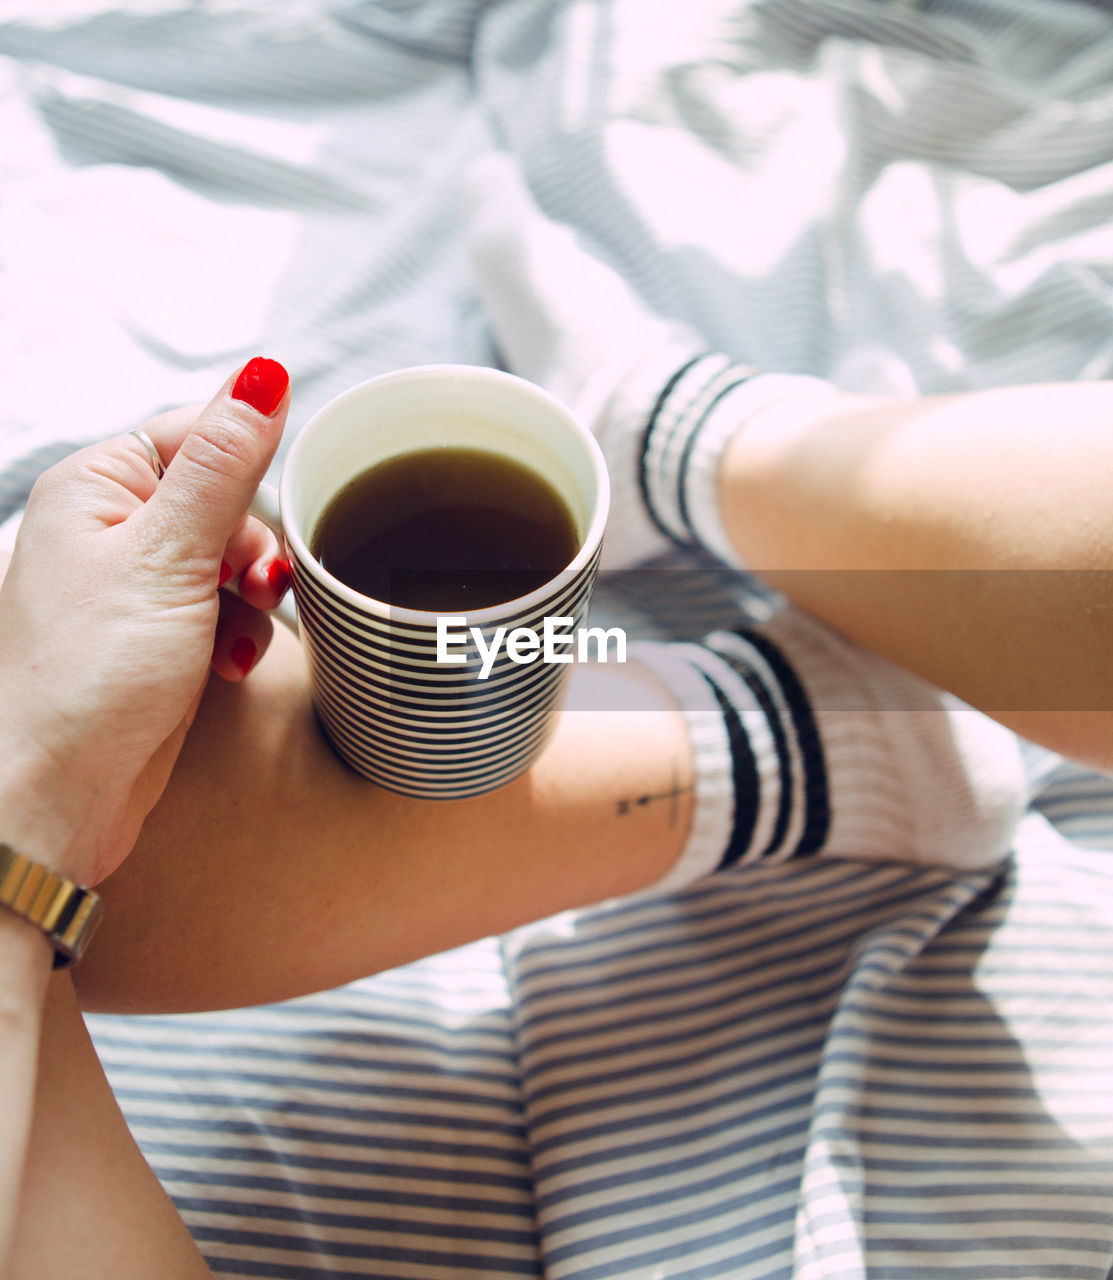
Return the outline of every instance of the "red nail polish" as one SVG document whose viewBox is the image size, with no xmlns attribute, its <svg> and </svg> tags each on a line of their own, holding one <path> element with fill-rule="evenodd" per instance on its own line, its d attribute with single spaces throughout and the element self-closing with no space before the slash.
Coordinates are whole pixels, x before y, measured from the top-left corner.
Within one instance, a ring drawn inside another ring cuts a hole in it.
<svg viewBox="0 0 1113 1280">
<path fill-rule="evenodd" d="M 288 588 L 291 578 L 291 568 L 288 560 L 282 559 L 277 559 L 266 569 L 266 577 L 269 584 L 278 596 L 282 596 Z"/>
<path fill-rule="evenodd" d="M 218 587 L 222 587 L 228 580 L 231 576 L 231 568 L 226 561 L 222 560 L 219 571 L 218 582 Z"/>
<path fill-rule="evenodd" d="M 256 356 L 245 365 L 232 388 L 231 397 L 249 405 L 265 416 L 270 417 L 277 411 L 289 385 L 289 375 L 283 366 L 276 361 Z"/>
<path fill-rule="evenodd" d="M 231 649 L 230 654 L 231 660 L 244 676 L 248 674 L 255 663 L 257 656 L 257 646 L 249 637 L 241 637 L 236 640 Z"/>
</svg>

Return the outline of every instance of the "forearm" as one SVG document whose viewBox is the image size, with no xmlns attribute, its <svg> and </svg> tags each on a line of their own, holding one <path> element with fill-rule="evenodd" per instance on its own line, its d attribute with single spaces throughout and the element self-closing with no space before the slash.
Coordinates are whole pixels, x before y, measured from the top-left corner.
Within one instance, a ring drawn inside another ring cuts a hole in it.
<svg viewBox="0 0 1113 1280">
<path fill-rule="evenodd" d="M 0 1275 L 16 1280 L 72 1276 L 118 1280 L 155 1274 L 196 1280 L 209 1274 L 184 1227 L 131 1138 L 85 1030 L 67 974 L 51 976 L 54 948 L 42 931 L 13 912 L 0 907 L 0 1242 Z M 5 817 L 4 838 L 18 851 L 66 875 L 79 874 L 68 862 L 74 843 L 61 825 L 38 819 L 50 806 L 31 796 L 32 773 L 18 770 L 15 750 L 7 750 L 0 780 L 0 811 Z M 55 779 L 54 793 L 64 786 L 64 779 Z"/>
<path fill-rule="evenodd" d="M 7 1275 L 20 1189 L 23 1179 L 35 1092 L 35 1081 L 45 993 L 50 970 L 49 948 L 39 931 L 0 908 L 0 973 L 4 974 L 0 995 L 0 1098 L 4 1099 L 0 1115 L 0 1274 Z"/>
<path fill-rule="evenodd" d="M 43 1020 L 34 1112 L 27 1158 L 19 1195 L 10 1268 L 2 1273 L 11 1280 L 63 1280 L 80 1275 L 84 1280 L 202 1280 L 211 1275 L 178 1213 L 138 1149 L 112 1093 L 82 1019 L 68 975 L 58 973 L 49 983 Z"/>
<path fill-rule="evenodd" d="M 36 1079 L 46 996 L 54 949 L 41 931 L 14 911 L 0 905 L 0 1117 L 0 1275 L 9 1275 L 6 1265 L 11 1256 L 36 1098 Z M 52 816 L 44 794 L 47 780 L 21 756 L 18 742 L 8 741 L 0 729 L 0 841 L 38 863 L 66 874 L 65 854 L 71 835 Z M 13 869 L 9 884 L 19 878 Z M 0 580 L 6 565 L 0 561 Z"/>
<path fill-rule="evenodd" d="M 1113 386 L 1104 383 L 1013 389 L 914 401 L 874 401 L 849 397 L 839 412 L 812 422 L 789 409 L 759 416 L 739 431 L 724 457 L 721 492 L 726 529 L 740 557 L 791 598 L 851 637 L 993 714 L 1025 735 L 1105 768 L 1113 768 L 1113 670 L 1107 660 L 1113 635 L 1113 512 L 1108 499 L 1113 473 Z"/>
</svg>

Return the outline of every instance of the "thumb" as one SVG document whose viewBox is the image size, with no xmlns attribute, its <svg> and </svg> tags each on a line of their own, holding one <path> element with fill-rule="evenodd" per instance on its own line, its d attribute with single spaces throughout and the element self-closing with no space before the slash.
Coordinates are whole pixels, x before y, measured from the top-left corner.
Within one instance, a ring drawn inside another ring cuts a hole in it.
<svg viewBox="0 0 1113 1280">
<path fill-rule="evenodd" d="M 248 508 L 280 442 L 288 407 L 289 374 L 280 363 L 256 356 L 228 381 L 196 418 L 167 467 L 165 475 L 143 511 L 161 526 L 174 528 L 194 555 L 218 557 Z"/>
</svg>

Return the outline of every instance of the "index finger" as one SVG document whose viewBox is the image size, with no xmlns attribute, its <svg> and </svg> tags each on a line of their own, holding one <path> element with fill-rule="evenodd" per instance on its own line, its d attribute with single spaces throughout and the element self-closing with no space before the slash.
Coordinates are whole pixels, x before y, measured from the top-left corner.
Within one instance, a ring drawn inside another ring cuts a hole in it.
<svg viewBox="0 0 1113 1280">
<path fill-rule="evenodd" d="M 142 429 L 150 438 L 155 445 L 165 468 L 177 452 L 189 431 L 205 408 L 205 403 L 197 403 L 174 408 L 157 415 L 145 422 Z"/>
</svg>

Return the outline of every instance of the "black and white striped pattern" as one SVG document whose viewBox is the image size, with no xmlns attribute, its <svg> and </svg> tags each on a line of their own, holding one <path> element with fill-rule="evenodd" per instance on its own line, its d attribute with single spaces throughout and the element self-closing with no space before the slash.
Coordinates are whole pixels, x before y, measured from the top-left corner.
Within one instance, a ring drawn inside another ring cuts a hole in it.
<svg viewBox="0 0 1113 1280">
<path fill-rule="evenodd" d="M 734 806 L 733 830 L 720 864 L 782 859 L 815 853 L 825 842 L 830 824 L 830 802 L 823 746 L 807 693 L 781 650 L 768 638 L 752 630 L 716 633 L 703 645 L 684 645 L 680 651 L 697 667 L 713 691 L 727 724 L 732 762 Z"/>
<path fill-rule="evenodd" d="M 492 941 L 330 993 L 273 1007 L 175 1018 L 92 1018 L 95 1037 L 118 1097 L 149 1161 L 173 1197 L 216 1275 L 314 1280 L 337 1276 L 537 1276 L 537 1237 L 506 980 L 498 947 Z"/>
<path fill-rule="evenodd" d="M 480 679 L 482 659 L 469 640 L 465 664 L 447 665 L 438 662 L 436 623 L 400 622 L 356 607 L 328 586 L 319 570 L 307 569 L 296 557 L 292 560 L 294 588 L 315 705 L 322 725 L 341 757 L 361 774 L 387 788 L 420 798 L 456 799 L 488 792 L 523 773 L 544 748 L 571 668 L 565 663 L 514 663 L 504 647 L 485 678 Z M 525 611 L 499 620 L 508 633 L 520 626 L 542 633 L 545 618 L 571 618 L 569 634 L 585 620 L 598 562 L 598 551 L 578 572 L 559 574 Z M 493 642 L 495 626 L 482 626 L 487 645 Z"/>
<path fill-rule="evenodd" d="M 810 859 L 734 869 L 682 896 L 582 912 L 325 995 L 267 1009 L 172 1019 L 92 1018 L 97 1045 L 140 1142 L 220 1276 L 323 1280 L 345 1275 L 424 1277 L 727 1277 L 754 1280 L 880 1275 L 977 1280 L 1000 1276 L 1105 1280 L 1112 1259 L 1113 1100 L 1107 1063 L 1113 1059 L 1113 864 L 1073 847 L 1032 818 L 1006 871 L 954 879 L 939 871 Z"/>
<path fill-rule="evenodd" d="M 1005 873 L 950 881 L 939 873 L 809 860 L 743 869 L 682 899 L 581 915 L 574 924 L 517 938 L 510 953 L 546 1274 L 555 1277 L 847 1277 L 1105 1277 L 1113 1254 L 1108 1185 L 1111 1163 L 1110 1024 L 1099 1012 L 1113 994 L 1108 863 L 1072 851 L 1036 824 L 1022 838 L 1016 863 Z M 1059 967 L 1079 975 L 1073 995 L 1060 988 Z"/>
<path fill-rule="evenodd" d="M 360 774 L 394 791 L 418 798 L 452 800 L 484 794 L 523 774 L 541 752 L 555 724 L 594 584 L 608 505 L 606 465 L 595 441 L 561 404 L 541 389 L 505 372 L 460 365 L 425 365 L 366 380 L 322 407 L 304 427 L 285 459 L 279 495 L 280 527 L 290 558 L 300 634 L 308 659 L 313 699 L 321 725 L 340 757 Z M 475 450 L 511 460 L 547 482 L 567 513 L 575 546 L 565 567 L 524 595 L 511 574 L 503 600 L 477 609 L 410 609 L 365 595 L 332 574 L 315 552 L 316 537 L 332 501 L 355 479 L 386 460 L 448 447 Z M 258 508 L 273 521 L 269 497 Z"/>
<path fill-rule="evenodd" d="M 687 723 L 696 779 L 693 830 L 676 866 L 658 887 L 675 889 L 724 867 L 823 854 L 869 860 L 894 860 L 972 870 L 995 866 L 1005 857 L 1026 802 L 1025 766 L 1013 735 L 999 725 L 788 606 L 775 610 L 762 625 L 714 631 L 697 643 L 637 644 L 630 653 L 667 683 Z"/>
<path fill-rule="evenodd" d="M 640 475 L 644 504 L 661 532 L 678 543 L 692 545 L 700 541 L 693 523 L 693 504 L 689 481 L 700 434 L 712 412 L 730 391 L 755 377 L 757 370 L 733 364 L 726 356 L 707 353 L 685 362 L 666 380 L 646 422 L 642 441 Z"/>
<path fill-rule="evenodd" d="M 721 518 L 718 488 L 723 451 L 743 426 L 767 408 L 795 403 L 794 411 L 816 415 L 817 406 L 826 407 L 838 396 L 833 387 L 816 378 L 761 373 L 754 367 L 734 362 L 725 354 L 705 353 L 686 358 L 675 370 L 661 364 L 659 390 L 645 416 L 630 413 L 627 395 L 619 395 L 616 405 L 621 421 L 613 426 L 603 423 L 601 439 L 617 430 L 632 430 L 638 435 L 637 472 L 642 503 L 658 530 L 678 545 L 708 549 L 729 565 L 738 563 Z"/>
</svg>

